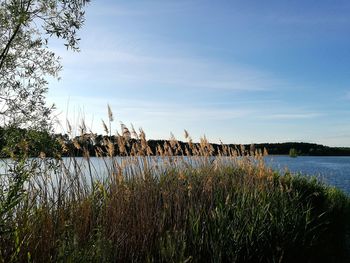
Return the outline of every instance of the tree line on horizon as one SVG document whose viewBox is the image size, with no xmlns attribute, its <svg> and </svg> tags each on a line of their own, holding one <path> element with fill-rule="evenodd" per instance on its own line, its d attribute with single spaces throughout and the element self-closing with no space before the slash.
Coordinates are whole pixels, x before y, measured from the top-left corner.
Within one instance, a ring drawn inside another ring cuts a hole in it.
<svg viewBox="0 0 350 263">
<path fill-rule="evenodd" d="M 45 156 L 58 158 L 72 156 L 84 156 L 84 150 L 90 157 L 101 156 L 106 156 L 108 152 L 108 144 L 113 143 L 113 155 L 117 156 L 122 155 L 133 155 L 133 148 L 140 139 L 118 135 L 105 135 L 90 133 L 85 133 L 78 136 L 70 136 L 67 134 L 59 134 L 51 133 L 46 130 L 39 130 L 14 127 L 0 127 L 0 158 L 6 158 L 16 156 L 19 154 L 24 154 L 31 157 Z M 210 143 L 211 147 L 211 152 L 213 156 L 225 153 L 224 148 L 234 150 L 240 156 L 252 155 L 257 152 L 264 154 L 277 155 L 288 155 L 293 148 L 299 156 L 350 156 L 350 147 L 330 147 L 313 143 L 295 142 L 287 142 L 285 143 L 278 143 L 238 144 L 222 144 Z M 159 146 L 170 145 L 174 139 L 166 140 L 157 140 L 151 139 L 147 141 L 151 155 L 158 155 Z M 189 142 L 175 141 L 178 146 L 178 152 L 172 154 L 177 155 L 192 155 L 191 151 L 186 151 L 189 147 Z M 118 145 L 118 138 L 125 138 L 125 151 L 121 152 Z M 200 142 L 191 142 L 194 145 L 200 146 Z"/>
</svg>

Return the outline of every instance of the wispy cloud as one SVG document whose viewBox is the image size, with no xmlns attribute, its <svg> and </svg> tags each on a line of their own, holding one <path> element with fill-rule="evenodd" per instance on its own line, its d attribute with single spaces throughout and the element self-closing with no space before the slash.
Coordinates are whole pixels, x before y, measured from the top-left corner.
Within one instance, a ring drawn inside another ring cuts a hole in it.
<svg viewBox="0 0 350 263">
<path fill-rule="evenodd" d="M 347 78 L 342 76 L 348 65 L 346 46 L 349 40 L 344 32 L 350 23 L 345 1 L 336 5 L 324 2 L 314 7 L 309 3 L 278 3 L 268 4 L 257 1 L 249 4 L 244 1 L 223 1 L 219 4 L 214 1 L 186 0 L 114 1 L 92 2 L 87 12 L 86 26 L 78 33 L 82 39 L 80 53 L 69 53 L 60 45 L 56 50 L 61 57 L 64 69 L 61 83 L 50 82 L 49 100 L 56 103 L 61 111 L 65 112 L 67 101 L 70 96 L 69 116 L 75 124 L 83 114 L 99 130 L 101 118 L 107 119 L 106 104 L 111 104 L 117 120 L 134 123 L 136 127 L 148 127 L 156 137 L 184 128 L 200 133 L 210 131 L 214 136 L 225 138 L 232 143 L 232 133 L 237 134 L 237 142 L 258 140 L 265 141 L 299 138 L 303 139 L 314 138 L 316 133 L 334 135 L 348 122 L 348 102 L 350 98 L 350 90 L 340 89 L 339 85 L 347 85 Z M 66 113 L 62 113 L 60 117 L 65 124 Z M 340 132 L 345 135 L 348 129 Z"/>
<path fill-rule="evenodd" d="M 323 114 L 319 113 L 313 113 L 306 112 L 302 113 L 290 113 L 276 114 L 272 114 L 260 117 L 263 119 L 268 120 L 295 120 L 308 119 L 312 119 L 317 118 L 323 116 Z"/>
<path fill-rule="evenodd" d="M 85 105 L 90 105 L 89 112 L 93 112 L 103 118 L 106 116 L 107 103 L 111 106 L 112 110 L 115 111 L 116 117 L 126 115 L 138 116 L 138 119 L 144 119 L 145 117 L 160 118 L 179 119 L 193 121 L 203 118 L 206 120 L 222 120 L 239 118 L 247 116 L 255 111 L 246 107 L 232 109 L 231 107 L 227 107 L 219 108 L 214 105 L 210 106 L 211 105 L 199 106 L 182 104 L 178 102 L 174 103 L 169 102 L 151 101 L 152 100 L 145 101 L 134 99 L 121 99 L 108 101 L 103 97 L 88 97 L 81 96 L 77 97 L 71 97 L 68 101 L 64 101 L 64 97 L 55 99 L 59 102 L 66 104 L 66 109 L 76 111 L 76 107 L 80 107 L 80 104 Z"/>
<path fill-rule="evenodd" d="M 60 124 L 59 131 L 64 130 L 67 118 L 75 129 L 80 125 L 82 118 L 86 121 L 88 127 L 96 132 L 103 132 L 101 124 L 101 119 L 107 120 L 107 103 L 111 106 L 115 119 L 115 123 L 118 127 L 118 121 L 129 123 L 133 123 L 137 127 L 150 126 L 154 123 L 158 123 L 167 124 L 161 128 L 165 131 L 161 136 L 166 136 L 170 132 L 179 128 L 179 124 L 184 128 L 195 123 L 213 123 L 231 121 L 248 117 L 253 115 L 257 112 L 254 109 L 245 107 L 227 107 L 219 108 L 214 105 L 207 105 L 199 106 L 182 104 L 177 102 L 146 101 L 134 99 L 110 99 L 109 101 L 103 97 L 96 97 L 94 98 L 85 96 L 72 97 L 68 100 L 63 96 L 55 98 L 55 101 L 63 111 L 57 113 Z"/>
<path fill-rule="evenodd" d="M 181 56 L 148 55 L 119 50 L 107 49 L 102 50 L 90 49 L 84 49 L 77 59 L 76 54 L 66 54 L 63 63 L 69 68 L 75 68 L 85 72 L 90 71 L 95 73 L 94 78 L 102 78 L 106 81 L 117 83 L 122 81 L 123 83 L 127 82 L 135 87 L 137 84 L 148 85 L 156 84 L 178 89 L 185 88 L 222 89 L 228 90 L 247 91 L 254 91 L 271 90 L 289 85 L 288 84 L 266 72 L 259 70 L 236 64 L 225 64 L 193 57 Z"/>
</svg>

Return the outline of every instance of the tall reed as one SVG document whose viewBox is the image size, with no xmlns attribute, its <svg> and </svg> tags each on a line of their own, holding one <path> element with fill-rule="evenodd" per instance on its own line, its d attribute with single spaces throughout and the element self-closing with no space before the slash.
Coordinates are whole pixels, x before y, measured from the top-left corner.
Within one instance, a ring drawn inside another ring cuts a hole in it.
<svg viewBox="0 0 350 263">
<path fill-rule="evenodd" d="M 224 145 L 216 150 L 204 137 L 195 145 L 186 130 L 184 135 L 189 142 L 184 149 L 173 135 L 164 145 L 158 145 L 156 153 L 152 152 L 143 129 L 138 132 L 132 127 L 131 131 L 123 124 L 113 142 L 111 135 L 112 111 L 108 107 L 109 121 L 104 126 L 107 134 L 101 143 L 103 147 L 95 149 L 98 160 L 91 158 L 84 140 L 94 140 L 94 134 L 82 132 L 81 140 L 75 140 L 72 148 L 61 141 L 62 147 L 68 154 L 69 158 L 57 160 L 37 159 L 30 166 L 30 178 L 25 185 L 20 200 L 3 221 L 8 231 L 0 233 L 0 262 L 337 262 L 348 259 L 347 245 L 349 201 L 347 196 L 333 188 L 327 187 L 315 180 L 289 174 L 281 175 L 264 166 L 263 152 L 255 149 L 236 149 Z M 12 170 L 7 176 L 15 176 L 26 170 L 15 164 L 19 171 Z M 84 152 L 83 158 L 74 157 L 77 150 Z M 213 157 L 213 151 L 219 152 L 218 156 Z M 120 156 L 114 156 L 117 148 Z M 3 184 L 7 180 L 2 176 Z"/>
</svg>

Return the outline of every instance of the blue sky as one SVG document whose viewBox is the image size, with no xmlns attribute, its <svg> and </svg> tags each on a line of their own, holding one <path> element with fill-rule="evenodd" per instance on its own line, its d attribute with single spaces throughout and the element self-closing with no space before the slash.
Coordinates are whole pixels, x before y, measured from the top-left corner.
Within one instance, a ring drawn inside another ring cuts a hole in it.
<svg viewBox="0 0 350 263">
<path fill-rule="evenodd" d="M 111 106 L 115 116 L 113 133 L 121 121 L 144 129 L 149 139 L 168 139 L 171 131 L 178 139 L 183 139 L 183 130 L 187 129 L 195 140 L 204 135 L 212 142 L 238 143 L 278 142 L 295 141 L 313 142 L 334 146 L 350 146 L 350 1 L 292 1 L 178 0 L 100 1 L 91 2 L 86 11 L 86 23 L 81 33 L 81 53 L 67 52 L 62 45 L 53 44 L 53 48 L 62 58 L 63 69 L 60 81 L 50 81 L 48 101 L 56 103 L 58 116 L 64 128 L 67 116 L 71 123 L 78 125 L 82 117 L 95 132 L 102 132 L 101 119 L 107 120 L 107 103 Z"/>
</svg>

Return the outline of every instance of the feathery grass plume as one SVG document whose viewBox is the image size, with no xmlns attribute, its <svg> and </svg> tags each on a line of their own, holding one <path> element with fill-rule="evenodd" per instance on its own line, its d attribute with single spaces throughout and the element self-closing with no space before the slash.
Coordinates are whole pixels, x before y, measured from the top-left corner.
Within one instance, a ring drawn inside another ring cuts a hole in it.
<svg viewBox="0 0 350 263">
<path fill-rule="evenodd" d="M 222 148 L 222 154 L 223 156 L 227 156 L 228 154 L 228 146 L 223 144 L 223 143 L 220 139 L 221 150 Z"/>
<path fill-rule="evenodd" d="M 158 151 L 156 151 L 157 155 L 161 156 L 165 156 L 164 155 L 163 147 L 161 145 L 157 144 L 156 150 Z"/>
<path fill-rule="evenodd" d="M 69 149 L 65 141 L 64 141 L 60 136 L 57 140 L 61 147 L 62 151 L 62 153 L 68 153 L 69 151 Z"/>
<path fill-rule="evenodd" d="M 191 152 L 189 151 L 189 147 L 185 146 L 185 155 L 187 156 L 191 156 Z"/>
<path fill-rule="evenodd" d="M 95 147 L 95 156 L 98 157 L 103 157 L 104 156 L 104 152 L 101 147 Z"/>
<path fill-rule="evenodd" d="M 74 138 L 73 140 L 73 144 L 76 149 L 79 150 L 81 149 L 81 146 L 79 142 L 78 138 Z"/>
<path fill-rule="evenodd" d="M 0 237 L 0 262 L 10 262 L 12 257 L 19 262 L 45 262 L 50 261 L 57 262 L 173 262 L 205 262 L 209 261 L 226 262 L 318 262 L 331 259 L 341 254 L 343 241 L 349 221 L 347 215 L 349 200 L 340 193 L 307 179 L 288 175 L 281 176 L 264 166 L 261 149 L 251 158 L 235 158 L 246 151 L 221 144 L 216 150 L 204 136 L 198 144 L 193 142 L 188 133 L 184 159 L 179 142 L 173 137 L 163 145 L 157 144 L 156 156 L 151 158 L 150 146 L 142 129 L 130 143 L 130 153 L 124 149 L 126 141 L 122 128 L 121 134 L 114 136 L 106 135 L 97 139 L 92 133 L 74 138 L 83 150 L 87 149 L 86 145 L 93 144 L 97 157 L 96 162 L 105 165 L 104 169 L 96 167 L 90 158 L 81 159 L 74 156 L 77 152 L 75 148 L 68 148 L 70 158 L 61 161 L 62 168 L 54 173 L 40 169 L 33 171 L 33 182 L 28 182 L 28 194 L 7 220 L 5 224 L 16 227 L 16 233 Z M 212 162 L 202 162 L 211 158 L 215 151 L 223 156 L 216 156 Z M 118 158 L 113 157 L 118 152 L 125 156 Z M 183 158 L 174 155 L 181 152 Z M 66 145 L 63 137 L 60 144 Z"/>
<path fill-rule="evenodd" d="M 147 138 L 146 140 L 146 135 L 142 128 L 140 128 L 139 131 L 140 131 L 139 135 L 141 147 L 139 152 L 141 156 L 142 155 L 145 155 L 147 151 L 148 145 Z"/>
<path fill-rule="evenodd" d="M 72 127 L 68 119 L 66 121 L 67 128 L 67 132 L 70 136 L 72 133 Z"/>
<path fill-rule="evenodd" d="M 81 124 L 79 127 L 80 131 L 80 135 L 84 135 L 85 134 L 87 130 L 86 126 L 85 121 L 86 120 L 82 119 Z"/>
<path fill-rule="evenodd" d="M 129 130 L 125 124 L 121 122 L 120 124 L 121 126 L 122 135 L 125 139 L 127 141 L 131 139 L 131 134 Z"/>
<path fill-rule="evenodd" d="M 108 112 L 108 116 L 109 122 L 113 122 L 114 120 L 113 113 L 109 104 L 107 104 Z"/>
<path fill-rule="evenodd" d="M 115 149 L 114 144 L 112 140 L 108 138 L 106 141 L 107 142 L 106 146 L 107 144 L 107 152 L 109 157 L 113 157 L 115 152 Z"/>
<path fill-rule="evenodd" d="M 175 149 L 175 147 L 177 143 L 177 141 L 173 133 L 171 131 L 170 136 L 170 141 L 169 139 L 170 147 L 173 149 Z"/>
<path fill-rule="evenodd" d="M 211 155 L 210 149 L 210 145 L 205 135 L 204 136 L 200 138 L 200 145 L 199 143 L 200 149 L 200 154 L 204 156 L 208 156 Z"/>
<path fill-rule="evenodd" d="M 153 152 L 150 146 L 147 146 L 146 153 L 147 156 L 152 156 L 153 154 Z"/>
<path fill-rule="evenodd" d="M 256 149 L 255 152 L 255 156 L 259 158 L 263 157 L 262 156 L 262 152 L 261 149 Z"/>
<path fill-rule="evenodd" d="M 170 146 L 172 149 L 173 154 L 176 156 L 178 156 L 181 152 L 182 154 L 182 149 L 178 141 L 172 132 L 171 134 L 170 132 L 170 141 L 169 139 Z"/>
<path fill-rule="evenodd" d="M 139 148 L 137 143 L 133 143 L 131 147 L 130 156 L 137 156 L 139 152 Z"/>
<path fill-rule="evenodd" d="M 170 144 L 166 141 L 165 141 L 163 145 L 164 152 L 165 156 L 173 156 L 173 152 Z"/>
<path fill-rule="evenodd" d="M 124 156 L 125 155 L 126 157 L 127 153 L 126 147 L 127 143 L 127 137 L 123 136 L 118 133 L 117 134 L 117 141 L 119 152 L 120 155 Z"/>
<path fill-rule="evenodd" d="M 240 147 L 241 155 L 244 156 L 246 155 L 246 151 L 245 146 L 241 144 Z"/>
<path fill-rule="evenodd" d="M 209 143 L 209 155 L 212 156 L 214 155 L 215 150 L 213 145 Z"/>
<path fill-rule="evenodd" d="M 96 146 L 97 140 L 97 133 L 93 133 L 90 129 L 89 131 L 90 141 L 92 146 Z"/>
<path fill-rule="evenodd" d="M 185 128 L 184 133 L 184 137 L 186 140 L 189 136 L 189 134 L 187 130 Z"/>
<path fill-rule="evenodd" d="M 242 150 L 242 145 L 240 145 L 239 149 L 237 145 L 234 145 L 234 147 L 228 147 L 231 149 L 229 150 L 233 152 L 231 153 L 236 152 L 237 156 L 244 156 L 244 151 L 243 153 Z M 245 150 L 245 147 L 243 147 L 243 151 Z"/>
<path fill-rule="evenodd" d="M 184 154 L 183 149 L 178 141 L 177 140 L 177 145 L 175 154 L 178 155 L 179 155 L 183 156 Z"/>
<path fill-rule="evenodd" d="M 266 148 L 264 146 L 263 152 L 263 156 L 268 156 L 268 152 Z"/>
<path fill-rule="evenodd" d="M 137 140 L 139 140 L 139 137 L 132 123 L 131 126 L 131 133 L 132 137 L 136 139 Z"/>
<path fill-rule="evenodd" d="M 102 120 L 102 124 L 105 132 L 107 135 L 109 134 L 109 130 L 105 122 L 103 121 L 105 120 Z"/>
<path fill-rule="evenodd" d="M 189 136 L 188 137 L 188 145 L 190 150 L 193 151 L 194 150 L 194 146 L 192 138 Z"/>
</svg>

